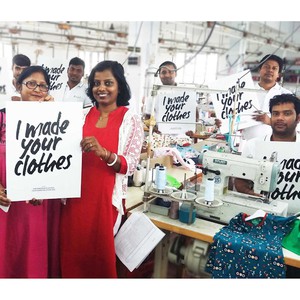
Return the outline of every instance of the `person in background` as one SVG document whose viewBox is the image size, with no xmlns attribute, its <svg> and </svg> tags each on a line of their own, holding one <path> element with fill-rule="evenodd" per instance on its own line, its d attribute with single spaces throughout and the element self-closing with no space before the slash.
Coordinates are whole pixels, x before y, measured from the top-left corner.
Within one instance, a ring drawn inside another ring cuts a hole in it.
<svg viewBox="0 0 300 300">
<path fill-rule="evenodd" d="M 271 134 L 272 130 L 270 126 L 270 117 L 267 112 L 269 111 L 269 103 L 270 99 L 276 95 L 292 93 L 290 91 L 284 88 L 278 84 L 283 68 L 283 60 L 276 55 L 272 54 L 266 54 L 261 60 L 258 67 L 259 73 L 259 81 L 255 84 L 255 88 L 262 91 L 257 93 L 258 103 L 259 101 L 259 107 L 257 107 L 259 114 L 253 117 L 254 121 L 255 120 L 262 123 L 249 127 L 242 130 L 242 137 L 245 141 L 255 137 L 268 134 Z"/>
<path fill-rule="evenodd" d="M 62 99 L 55 99 L 61 101 L 67 101 L 82 102 L 84 108 L 88 107 L 92 105 L 91 99 L 86 95 L 87 86 L 82 80 L 84 73 L 85 67 L 85 63 L 81 58 L 75 57 L 69 61 L 69 65 L 67 71 L 68 80 L 65 86 L 64 93 Z"/>
<path fill-rule="evenodd" d="M 48 200 L 32 199 L 28 203 L 25 201 L 12 202 L 6 195 L 6 130 L 5 132 L 6 117 L 5 108 L 0 111 L 0 205 L 10 209 L 6 212 L 0 209 L 0 256 L 2 257 L 0 267 L 0 278 L 49 278 L 49 266 L 48 259 L 49 255 L 57 261 L 58 257 L 54 257 L 54 253 L 50 253 L 49 246 L 53 240 L 48 234 L 50 225 L 55 240 L 58 235 L 58 225 L 48 219 Z M 30 66 L 20 74 L 17 80 L 16 85 L 21 97 L 21 101 L 46 101 L 54 99 L 48 93 L 50 82 L 47 72 L 40 66 Z M 57 230 L 54 229 L 56 225 Z"/>
<path fill-rule="evenodd" d="M 177 86 L 177 84 L 175 81 L 177 74 L 177 68 L 176 64 L 170 61 L 164 61 L 159 67 L 157 71 L 158 74 L 162 84 L 165 85 L 173 86 Z M 151 109 L 152 101 L 147 101 L 145 106 L 144 119 L 145 120 L 149 120 L 151 115 Z M 151 96 L 148 100 L 152 100 Z M 157 127 L 155 129 L 157 132 Z"/>
<path fill-rule="evenodd" d="M 128 176 L 132 175 L 139 161 L 144 135 L 141 118 L 127 107 L 131 96 L 130 88 L 125 78 L 123 66 L 115 61 L 106 60 L 97 64 L 92 70 L 88 79 L 88 89 L 87 93 L 94 105 L 87 114 L 83 128 L 83 138 L 81 142 L 81 147 L 83 152 L 82 163 L 82 185 L 80 198 L 68 199 L 62 209 L 61 222 L 61 269 L 63 278 L 117 278 L 116 257 L 114 243 L 114 237 L 120 226 L 122 217 L 125 213 L 125 200 L 127 188 Z"/>
<path fill-rule="evenodd" d="M 176 64 L 170 61 L 164 61 L 159 67 L 159 76 L 161 81 L 163 85 L 176 86 L 177 86 L 177 83 L 175 81 L 177 74 L 177 68 Z"/>
<path fill-rule="evenodd" d="M 171 61 L 164 61 L 159 67 L 157 71 L 159 75 L 162 85 L 173 86 L 177 86 L 177 84 L 175 80 L 177 75 L 177 67 L 175 63 Z M 148 123 L 151 121 L 145 121 L 150 119 L 151 111 L 151 103 L 149 100 L 146 105 L 146 107 L 144 115 L 144 122 L 147 126 L 151 125 Z M 196 122 L 199 118 L 199 113 L 197 107 L 197 103 L 196 105 Z M 158 127 L 159 126 L 155 125 L 153 130 L 159 133 Z M 186 134 L 190 135 L 194 133 L 191 131 Z"/>
<path fill-rule="evenodd" d="M 23 54 L 17 54 L 13 57 L 12 62 L 12 70 L 13 76 L 10 94 L 11 99 L 9 100 L 16 101 L 20 101 L 21 98 L 20 95 L 17 90 L 17 82 L 18 78 L 23 71 L 31 65 L 31 61 L 28 56 L 27 56 Z"/>
<path fill-rule="evenodd" d="M 275 142 L 300 142 L 300 133 L 295 130 L 300 120 L 300 101 L 294 94 L 280 94 L 282 95 L 277 95 L 270 99 L 269 110 L 271 114 L 270 122 L 272 133 L 261 136 L 248 140 L 245 144 L 242 153 L 243 156 L 250 157 L 257 159 L 261 159 L 263 158 L 256 155 L 256 144 L 258 141 Z M 234 183 L 235 188 L 239 192 L 257 196 L 263 196 L 253 191 L 253 183 L 244 179 L 235 178 Z M 289 202 L 293 200 L 284 199 L 283 201 L 287 201 L 289 205 L 288 210 L 288 214 L 292 214 L 300 211 L 300 201 L 298 204 Z M 299 208 L 295 212 L 295 206 Z"/>
<path fill-rule="evenodd" d="M 269 103 L 270 100 L 273 96 L 283 94 L 292 94 L 291 91 L 287 90 L 277 83 L 280 79 L 283 68 L 284 61 L 281 58 L 273 54 L 266 54 L 261 60 L 258 67 L 259 73 L 259 81 L 255 83 L 255 89 L 262 91 L 256 93 L 259 104 L 257 115 L 253 116 L 253 119 L 262 123 L 240 130 L 241 135 L 241 139 L 239 147 L 239 151 L 242 151 L 244 145 L 246 141 L 255 137 L 259 136 L 263 136 L 272 132 L 270 125 L 270 116 L 268 115 Z M 222 122 L 220 119 L 216 119 L 215 122 L 218 128 L 222 126 Z"/>
</svg>

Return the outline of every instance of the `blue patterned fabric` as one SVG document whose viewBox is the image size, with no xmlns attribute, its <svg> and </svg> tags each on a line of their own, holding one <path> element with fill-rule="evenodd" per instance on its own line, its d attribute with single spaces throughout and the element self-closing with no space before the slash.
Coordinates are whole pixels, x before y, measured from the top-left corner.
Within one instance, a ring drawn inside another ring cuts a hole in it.
<svg viewBox="0 0 300 300">
<path fill-rule="evenodd" d="M 249 215 L 241 213 L 230 220 L 229 224 L 221 229 L 214 237 L 206 267 L 207 272 L 212 274 L 212 278 L 286 278 L 286 273 L 282 248 L 282 239 L 292 228 L 292 224 L 296 217 L 284 217 L 267 214 L 262 218 L 257 218 L 250 221 L 244 221 Z"/>
</svg>

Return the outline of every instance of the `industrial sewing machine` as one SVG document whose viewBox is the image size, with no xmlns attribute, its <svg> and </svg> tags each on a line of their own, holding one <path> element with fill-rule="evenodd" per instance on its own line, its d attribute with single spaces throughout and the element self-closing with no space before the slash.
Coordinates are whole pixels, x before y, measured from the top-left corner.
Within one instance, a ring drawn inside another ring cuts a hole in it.
<svg viewBox="0 0 300 300">
<path fill-rule="evenodd" d="M 195 200 L 197 209 L 197 215 L 202 218 L 226 224 L 228 224 L 231 218 L 241 212 L 252 214 L 259 209 L 271 214 L 283 216 L 287 216 L 287 204 L 279 201 L 270 201 L 268 196 L 270 192 L 274 191 L 276 186 L 280 170 L 280 165 L 276 160 L 276 151 L 269 160 L 259 160 L 248 158 L 235 154 L 207 150 L 200 155 L 198 163 L 202 164 L 202 182 L 198 193 L 198 198 Z M 254 192 L 264 196 L 261 197 L 240 193 L 229 189 L 230 182 L 236 178 L 251 180 L 254 186 Z"/>
<path fill-rule="evenodd" d="M 270 201 L 268 195 L 275 189 L 280 171 L 280 164 L 276 162 L 276 153 L 268 160 L 258 160 L 250 158 L 246 158 L 236 154 L 218 152 L 207 150 L 200 155 L 199 162 L 202 166 L 202 182 L 195 201 L 191 206 L 196 206 L 196 214 L 201 218 L 220 223 L 228 224 L 231 218 L 242 212 L 252 215 L 259 209 L 271 214 L 285 216 L 287 215 L 287 204 L 273 200 Z M 210 277 L 211 275 L 205 272 L 205 266 L 209 256 L 210 247 L 209 243 L 195 239 L 191 240 L 186 244 L 184 237 L 178 236 L 173 239 L 168 250 L 168 257 L 169 261 L 175 264 L 184 264 L 189 271 L 198 276 L 203 277 Z M 262 194 L 262 198 L 237 192 L 229 189 L 232 178 L 241 178 L 253 181 L 255 193 Z"/>
</svg>

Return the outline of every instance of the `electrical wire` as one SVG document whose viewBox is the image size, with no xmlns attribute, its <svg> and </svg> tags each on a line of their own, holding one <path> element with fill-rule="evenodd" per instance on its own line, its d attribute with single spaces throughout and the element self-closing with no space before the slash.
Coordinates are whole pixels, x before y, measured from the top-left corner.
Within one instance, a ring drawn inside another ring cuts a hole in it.
<svg viewBox="0 0 300 300">
<path fill-rule="evenodd" d="M 129 58 L 130 57 L 132 56 L 135 51 L 136 47 L 137 44 L 139 39 L 143 23 L 144 22 L 141 22 L 138 32 L 133 48 L 133 52 L 130 53 L 127 57 L 122 64 L 123 66 Z"/>
<path fill-rule="evenodd" d="M 217 22 L 213 22 L 213 25 L 208 36 L 203 44 L 200 48 L 194 55 L 184 62 L 184 64 L 175 71 L 177 71 L 181 69 L 188 64 L 201 52 L 208 42 L 214 30 L 216 23 Z"/>
</svg>

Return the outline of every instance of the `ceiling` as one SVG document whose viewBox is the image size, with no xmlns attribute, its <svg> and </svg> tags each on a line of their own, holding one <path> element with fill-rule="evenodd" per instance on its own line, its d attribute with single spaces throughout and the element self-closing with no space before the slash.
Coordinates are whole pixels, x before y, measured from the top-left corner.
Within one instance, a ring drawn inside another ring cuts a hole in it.
<svg viewBox="0 0 300 300">
<path fill-rule="evenodd" d="M 233 47 L 239 47 L 239 51 L 243 50 L 245 55 L 261 57 L 262 53 L 266 53 L 266 47 L 270 51 L 281 49 L 286 55 L 295 57 L 299 56 L 300 50 L 300 22 L 209 22 L 205 21 L 197 22 L 176 22 L 160 21 L 159 24 L 159 36 L 158 40 L 159 50 L 171 53 L 178 52 L 193 53 L 197 53 L 201 51 L 205 53 L 212 52 L 225 55 L 231 51 Z M 12 45 L 20 43 L 25 44 L 35 44 L 39 47 L 75 47 L 80 50 L 97 51 L 128 51 L 128 35 L 130 23 L 125 21 L 107 22 L 67 21 L 69 22 L 31 21 L 26 22 L 0 22 L 0 41 Z M 144 22 L 139 22 L 142 27 Z M 240 47 L 243 41 L 243 48 Z"/>
</svg>

